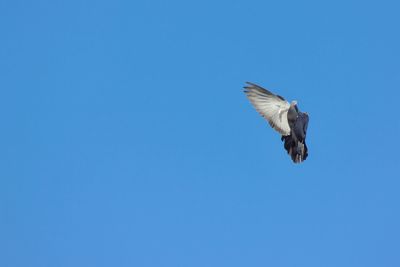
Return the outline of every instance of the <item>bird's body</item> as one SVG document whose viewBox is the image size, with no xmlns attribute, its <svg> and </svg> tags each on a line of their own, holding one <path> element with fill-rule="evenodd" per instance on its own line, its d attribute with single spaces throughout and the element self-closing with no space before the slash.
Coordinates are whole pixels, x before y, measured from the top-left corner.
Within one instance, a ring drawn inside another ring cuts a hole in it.
<svg viewBox="0 0 400 267">
<path fill-rule="evenodd" d="M 274 94 L 267 90 L 255 84 L 247 82 L 248 86 L 245 86 L 245 92 L 250 101 L 259 113 L 268 121 L 271 126 L 282 135 L 281 140 L 284 141 L 284 147 L 295 163 L 299 163 L 305 160 L 308 155 L 308 149 L 305 142 L 309 118 L 308 114 L 299 111 L 296 100 L 289 104 L 283 97 Z"/>
<path fill-rule="evenodd" d="M 307 158 L 308 154 L 308 150 L 307 146 L 305 142 L 308 123 L 309 118 L 307 113 L 298 112 L 292 128 L 291 126 L 291 134 L 286 136 L 282 136 L 280 140 L 284 141 L 284 146 L 290 156 L 295 163 L 299 163 L 303 161 Z"/>
</svg>

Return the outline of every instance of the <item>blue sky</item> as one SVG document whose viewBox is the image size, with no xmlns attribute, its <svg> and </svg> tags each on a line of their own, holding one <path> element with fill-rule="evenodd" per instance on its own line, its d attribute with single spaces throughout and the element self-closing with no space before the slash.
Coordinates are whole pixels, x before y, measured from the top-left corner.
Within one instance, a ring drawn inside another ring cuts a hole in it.
<svg viewBox="0 0 400 267">
<path fill-rule="evenodd" d="M 308 267 L 335 266 L 400 266 L 399 163 L 399 134 L 398 105 L 400 78 L 399 4 L 387 1 L 48 1 L 16 1 L 0 1 L 0 145 L 0 266 L 11 267 L 24 266 L 141 266 L 200 266 L 303 266 Z M 259 83 L 289 100 L 298 99 L 300 109 L 310 114 L 308 138 L 309 158 L 301 165 L 293 164 L 284 149 L 279 137 L 255 111 L 241 91 L 245 81 Z"/>
</svg>

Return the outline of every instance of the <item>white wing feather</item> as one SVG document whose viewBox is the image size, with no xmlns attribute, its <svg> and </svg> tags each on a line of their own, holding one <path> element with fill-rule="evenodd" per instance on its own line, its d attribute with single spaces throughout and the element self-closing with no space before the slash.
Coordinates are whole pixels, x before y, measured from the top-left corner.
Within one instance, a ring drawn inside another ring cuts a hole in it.
<svg viewBox="0 0 400 267">
<path fill-rule="evenodd" d="M 258 112 L 269 122 L 270 126 L 281 134 L 285 136 L 290 134 L 290 129 L 287 118 L 287 114 L 290 106 L 290 104 L 280 96 L 275 95 L 269 91 L 257 85 L 247 82 L 249 86 L 245 86 L 245 92 L 248 98 Z"/>
</svg>

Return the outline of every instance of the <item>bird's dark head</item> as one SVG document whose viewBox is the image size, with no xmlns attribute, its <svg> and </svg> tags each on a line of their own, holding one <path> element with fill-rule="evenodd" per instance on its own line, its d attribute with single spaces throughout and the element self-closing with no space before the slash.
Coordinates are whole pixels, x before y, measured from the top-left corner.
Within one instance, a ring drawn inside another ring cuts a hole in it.
<svg viewBox="0 0 400 267">
<path fill-rule="evenodd" d="M 297 101 L 295 100 L 291 102 L 290 107 L 293 108 L 298 112 Z"/>
</svg>

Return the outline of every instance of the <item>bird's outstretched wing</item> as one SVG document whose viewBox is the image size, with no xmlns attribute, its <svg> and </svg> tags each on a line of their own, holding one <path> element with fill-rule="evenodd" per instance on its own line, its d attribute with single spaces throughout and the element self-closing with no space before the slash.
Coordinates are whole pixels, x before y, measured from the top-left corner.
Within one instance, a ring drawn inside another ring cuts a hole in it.
<svg viewBox="0 0 400 267">
<path fill-rule="evenodd" d="M 269 122 L 270 126 L 281 134 L 285 136 L 290 135 L 290 129 L 287 118 L 287 113 L 289 109 L 290 105 L 282 96 L 276 95 L 265 89 L 255 84 L 246 81 L 247 85 L 244 87 L 244 91 L 250 101 L 258 112 Z"/>
</svg>

